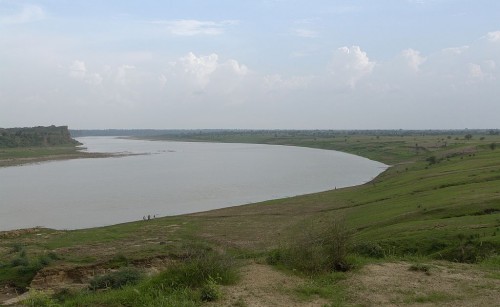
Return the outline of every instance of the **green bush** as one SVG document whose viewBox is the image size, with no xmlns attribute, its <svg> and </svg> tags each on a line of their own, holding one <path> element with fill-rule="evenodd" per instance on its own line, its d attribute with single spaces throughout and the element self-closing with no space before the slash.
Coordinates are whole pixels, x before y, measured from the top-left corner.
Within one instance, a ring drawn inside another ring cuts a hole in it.
<svg viewBox="0 0 500 307">
<path fill-rule="evenodd" d="M 125 268 L 118 271 L 103 275 L 97 276 L 90 281 L 89 289 L 93 290 L 113 288 L 114 289 L 120 288 L 126 285 L 130 285 L 135 284 L 141 279 L 142 275 L 138 270 L 131 268 Z"/>
<path fill-rule="evenodd" d="M 24 245 L 20 243 L 14 243 L 10 246 L 12 247 L 12 251 L 13 253 L 20 252 L 24 250 Z"/>
<path fill-rule="evenodd" d="M 348 247 L 351 235 L 343 221 L 339 220 L 335 220 L 326 225 L 319 223 L 312 224 L 296 237 L 293 241 L 278 249 L 271 252 L 267 258 L 268 264 L 281 264 L 291 269 L 311 274 L 315 274 L 323 272 L 340 271 L 345 271 L 350 269 L 350 265 L 347 261 Z"/>
<path fill-rule="evenodd" d="M 214 278 L 210 277 L 209 278 L 206 282 L 201 289 L 201 300 L 209 302 L 210 301 L 215 301 L 221 298 L 222 295 L 216 280 Z"/>
<path fill-rule="evenodd" d="M 12 258 L 11 265 L 13 267 L 23 266 L 27 266 L 29 265 L 29 261 L 27 257 L 25 256 L 20 256 L 13 259 Z"/>
</svg>

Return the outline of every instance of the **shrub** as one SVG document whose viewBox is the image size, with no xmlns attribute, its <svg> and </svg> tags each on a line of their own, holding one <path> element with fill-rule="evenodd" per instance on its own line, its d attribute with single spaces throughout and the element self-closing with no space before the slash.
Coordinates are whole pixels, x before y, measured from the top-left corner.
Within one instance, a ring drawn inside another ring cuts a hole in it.
<svg viewBox="0 0 500 307">
<path fill-rule="evenodd" d="M 266 259 L 266 262 L 271 265 L 276 265 L 280 263 L 282 259 L 282 250 L 280 249 L 277 249 L 270 251 Z"/>
<path fill-rule="evenodd" d="M 142 278 L 141 274 L 138 270 L 131 268 L 125 268 L 118 271 L 103 275 L 97 276 L 90 281 L 89 289 L 94 290 L 111 288 L 114 289 L 120 288 L 126 285 L 130 285 L 135 284 Z"/>
<path fill-rule="evenodd" d="M 12 267 L 23 266 L 27 266 L 29 265 L 29 261 L 27 257 L 25 256 L 20 256 L 13 259 L 12 258 L 11 265 Z"/>
<path fill-rule="evenodd" d="M 298 270 L 306 273 L 315 274 L 323 272 L 338 271 L 346 271 L 351 267 L 347 262 L 347 252 L 350 239 L 350 233 L 347 229 L 343 221 L 336 220 L 326 225 L 322 225 L 318 223 L 311 225 L 311 227 L 296 237 L 294 241 L 279 249 L 271 252 L 267 259 L 269 264 L 281 264 L 291 269 Z"/>
<path fill-rule="evenodd" d="M 429 157 L 425 160 L 429 162 L 429 165 L 436 164 L 437 162 L 437 158 L 435 156 L 431 156 Z"/>
<path fill-rule="evenodd" d="M 210 277 L 209 278 L 201 289 L 201 300 L 209 302 L 210 301 L 215 301 L 219 299 L 222 295 L 216 280 L 214 278 Z"/>
<path fill-rule="evenodd" d="M 12 252 L 14 253 L 16 252 L 20 252 L 24 250 L 24 245 L 20 243 L 13 243 L 11 247 L 12 247 Z"/>
</svg>

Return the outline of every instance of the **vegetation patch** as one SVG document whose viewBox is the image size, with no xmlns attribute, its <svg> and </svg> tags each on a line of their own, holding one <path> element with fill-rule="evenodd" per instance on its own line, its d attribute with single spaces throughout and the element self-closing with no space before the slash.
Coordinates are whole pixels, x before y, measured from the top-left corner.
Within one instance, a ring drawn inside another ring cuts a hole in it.
<svg viewBox="0 0 500 307">
<path fill-rule="evenodd" d="M 287 243 L 282 247 L 271 252 L 267 259 L 268 263 L 274 265 L 282 265 L 290 269 L 299 271 L 308 274 L 315 274 L 336 271 L 345 271 L 349 270 L 351 266 L 347 260 L 348 250 L 351 234 L 343 220 L 334 220 L 323 223 L 312 224 L 302 232 L 297 234 L 291 242 Z"/>
<path fill-rule="evenodd" d="M 26 291 L 35 275 L 44 267 L 48 265 L 59 257 L 53 253 L 48 253 L 35 256 L 29 257 L 26 248 L 20 244 L 12 244 L 12 250 L 4 261 L 0 262 L 0 284 L 5 284 L 15 288 L 19 291 L 22 292 Z"/>
<path fill-rule="evenodd" d="M 106 289 L 116 289 L 121 288 L 127 285 L 134 285 L 142 278 L 142 274 L 136 269 L 132 268 L 123 268 L 123 269 L 103 275 L 94 277 L 90 282 L 89 289 L 93 290 Z"/>
<path fill-rule="evenodd" d="M 201 247 L 191 248 L 186 252 L 186 258 L 155 276 L 145 279 L 140 278 L 141 274 L 128 268 L 96 278 L 91 284 L 91 289 L 108 289 L 104 291 L 93 291 L 81 293 L 65 299 L 65 305 L 72 306 L 97 305 L 116 306 L 198 306 L 204 301 L 214 301 L 220 299 L 222 295 L 219 286 L 233 283 L 238 280 L 237 264 L 235 260 L 227 254 L 218 252 L 208 247 Z"/>
</svg>

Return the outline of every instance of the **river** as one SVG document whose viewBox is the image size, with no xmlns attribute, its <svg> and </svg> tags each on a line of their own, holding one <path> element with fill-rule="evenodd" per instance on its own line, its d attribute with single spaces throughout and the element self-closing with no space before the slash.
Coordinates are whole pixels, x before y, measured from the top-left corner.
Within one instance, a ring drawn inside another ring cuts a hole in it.
<svg viewBox="0 0 500 307">
<path fill-rule="evenodd" d="M 67 160 L 0 168 L 0 231 L 39 226 L 60 229 L 76 229 L 102 226 L 142 219 L 145 216 L 166 216 L 190 213 L 322 191 L 365 183 L 381 173 L 387 166 L 381 163 L 350 154 L 332 151 L 288 146 L 158 141 L 134 140 L 109 137 L 87 137 L 78 139 L 89 152 L 130 153 L 135 155 L 119 157 Z"/>
</svg>

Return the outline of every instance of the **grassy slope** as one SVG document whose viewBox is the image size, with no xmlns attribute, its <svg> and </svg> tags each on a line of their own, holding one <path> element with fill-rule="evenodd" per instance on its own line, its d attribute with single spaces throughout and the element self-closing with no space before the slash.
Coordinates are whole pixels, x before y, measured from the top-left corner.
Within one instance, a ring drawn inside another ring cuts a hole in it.
<svg viewBox="0 0 500 307">
<path fill-rule="evenodd" d="M 481 241 L 500 243 L 500 156 L 500 150 L 490 150 L 489 144 L 500 141 L 499 136 L 476 136 L 470 140 L 449 138 L 445 135 L 419 136 L 354 136 L 330 138 L 297 137 L 281 138 L 253 135 L 245 136 L 221 135 L 191 138 L 200 141 L 243 142 L 292 145 L 341 150 L 362 155 L 394 166 L 370 183 L 357 187 L 267 202 L 255 205 L 217 210 L 197 215 L 206 230 L 205 235 L 233 244 L 261 246 L 272 245 L 278 234 L 302 220 L 313 219 L 327 219 L 334 216 L 344 216 L 351 227 L 356 229 L 355 238 L 359 241 L 370 241 L 379 242 L 401 253 L 415 253 L 428 254 L 432 252 L 430 245 L 438 245 L 446 241 L 460 240 L 459 235 L 479 235 Z M 425 159 L 434 155 L 439 162 L 431 165 Z M 269 231 L 267 225 L 274 225 L 275 232 Z"/>
<path fill-rule="evenodd" d="M 388 255 L 426 255 L 439 258 L 443 252 L 453 247 L 464 247 L 467 240 L 498 250 L 500 243 L 500 147 L 492 151 L 487 145 L 493 142 L 500 143 L 499 136 L 485 136 L 485 141 L 476 136 L 471 140 L 448 139 L 446 135 L 394 137 L 356 136 L 329 138 L 296 137 L 292 138 L 270 138 L 266 136 L 235 136 L 227 135 L 196 140 L 225 141 L 282 144 L 341 150 L 359 154 L 394 166 L 370 183 L 361 186 L 237 207 L 228 208 L 184 216 L 158 219 L 150 222 L 129 223 L 94 229 L 71 231 L 58 231 L 41 229 L 30 232 L 0 234 L 0 263 L 7 263 L 19 255 L 11 248 L 15 244 L 26 245 L 26 252 L 33 260 L 37 256 L 52 250 L 61 258 L 48 266 L 108 265 L 116 261 L 118 255 L 131 261 L 163 255 L 178 256 L 186 246 L 186 242 L 197 241 L 207 241 L 222 248 L 244 256 L 260 255 L 312 223 L 327 222 L 332 218 L 343 216 L 354 231 L 355 242 L 369 242 L 379 244 Z M 12 269 L 0 266 L 0 283 L 7 283 Z M 432 154 L 441 162 L 430 165 L 424 160 Z"/>
</svg>

